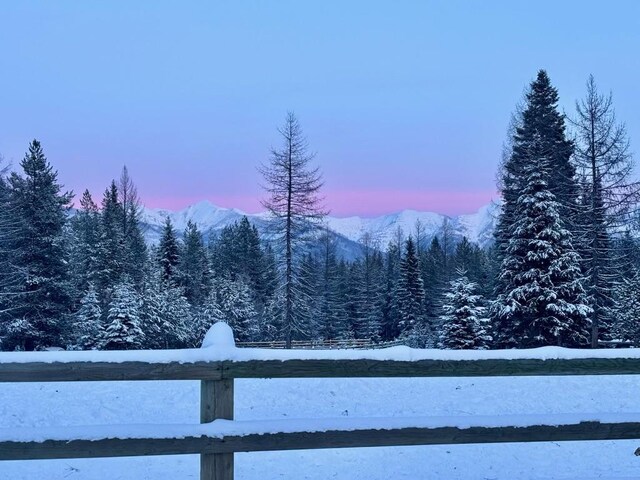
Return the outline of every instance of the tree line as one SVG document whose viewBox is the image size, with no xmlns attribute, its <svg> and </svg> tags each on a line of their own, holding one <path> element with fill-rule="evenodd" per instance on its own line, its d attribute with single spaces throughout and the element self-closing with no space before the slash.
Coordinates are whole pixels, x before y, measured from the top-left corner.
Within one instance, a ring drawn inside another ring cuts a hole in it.
<svg viewBox="0 0 640 480">
<path fill-rule="evenodd" d="M 485 248 L 454 236 L 446 219 L 439 235 L 427 239 L 419 222 L 411 233 L 398 230 L 389 245 L 378 245 L 369 233 L 362 233 L 360 256 L 353 261 L 338 257 L 335 235 L 323 224 L 322 178 L 296 116 L 289 113 L 279 131 L 282 142 L 260 169 L 266 181 L 264 204 L 272 219 L 263 235 L 245 218 L 206 238 L 191 221 L 181 233 L 167 219 L 158 245 L 147 245 L 141 220 L 141 201 L 127 169 L 104 190 L 99 206 L 87 190 L 81 196 L 77 210 L 71 210 L 72 194 L 64 191 L 38 140 L 31 143 L 17 173 L 4 169 L 0 177 L 0 347 L 4 350 L 32 350 L 55 346 L 73 349 L 181 348 L 198 346 L 211 323 L 223 320 L 233 327 L 237 341 L 316 339 L 369 339 L 372 343 L 398 340 L 415 347 L 462 348 L 515 348 L 545 346 L 597 347 L 602 341 L 640 342 L 640 251 L 632 230 L 640 188 L 632 179 L 633 161 L 624 124 L 617 122 L 611 96 L 599 94 L 593 77 L 588 78 L 586 97 L 577 103 L 574 116 L 566 116 L 558 109 L 558 94 L 545 71 L 539 72 L 514 115 L 499 174 L 502 202 L 493 244 Z"/>
</svg>

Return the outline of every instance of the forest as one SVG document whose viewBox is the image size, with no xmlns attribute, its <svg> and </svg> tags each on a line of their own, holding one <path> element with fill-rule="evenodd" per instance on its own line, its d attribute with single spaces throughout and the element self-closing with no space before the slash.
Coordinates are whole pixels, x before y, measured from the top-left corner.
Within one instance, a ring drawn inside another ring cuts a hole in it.
<svg viewBox="0 0 640 480">
<path fill-rule="evenodd" d="M 167 219 L 159 244 L 147 244 L 140 218 L 142 200 L 126 167 L 97 200 L 87 190 L 77 199 L 63 187 L 40 142 L 33 140 L 15 172 L 5 164 L 0 177 L 0 346 L 1 350 L 82 349 L 155 349 L 197 347 L 213 322 L 226 321 L 233 327 L 237 342 L 285 340 L 288 347 L 293 340 L 367 339 L 373 345 L 395 341 L 417 348 L 481 349 L 498 348 L 529 348 L 550 345 L 582 348 L 640 344 L 640 248 L 636 234 L 640 186 L 635 178 L 633 157 L 624 124 L 616 119 L 612 95 L 600 93 L 592 76 L 572 113 L 560 112 L 558 92 L 541 69 L 514 110 L 497 176 L 502 202 L 492 244 L 485 247 L 452 237 L 445 221 L 440 235 L 427 240 L 419 223 L 410 233 L 398 230 L 392 243 L 379 245 L 364 231 L 358 259 L 339 258 L 333 233 L 323 224 L 322 177 L 295 114 L 289 113 L 279 131 L 280 145 L 259 168 L 266 184 L 263 205 L 271 217 L 269 232 L 261 235 L 246 217 L 207 239 L 193 222 L 181 233 Z"/>
</svg>

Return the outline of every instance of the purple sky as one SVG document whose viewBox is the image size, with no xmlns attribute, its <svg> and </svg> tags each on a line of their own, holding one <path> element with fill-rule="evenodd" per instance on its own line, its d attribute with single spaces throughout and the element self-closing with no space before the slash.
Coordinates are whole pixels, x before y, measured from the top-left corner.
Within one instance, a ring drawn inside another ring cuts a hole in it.
<svg viewBox="0 0 640 480">
<path fill-rule="evenodd" d="M 16 166 L 32 138 L 40 139 L 63 184 L 78 193 L 88 187 L 97 198 L 126 163 L 146 205 L 176 209 L 206 198 L 221 206 L 257 211 L 262 194 L 257 166 L 267 159 L 270 146 L 279 144 L 277 130 L 288 110 L 296 111 L 324 175 L 326 203 L 334 215 L 375 215 L 409 208 L 451 214 L 470 212 L 496 198 L 495 174 L 510 114 L 537 69 L 546 67 L 568 113 L 572 112 L 574 100 L 583 94 L 587 75 L 592 72 L 604 91 L 613 90 L 619 118 L 626 121 L 633 146 L 640 133 L 640 85 L 639 39 L 640 2 L 630 0 L 609 3 L 581 1 L 491 2 L 429 1 L 401 2 L 284 1 L 272 2 L 49 2 L 41 1 L 1 2 L 0 16 L 0 153 Z"/>
</svg>

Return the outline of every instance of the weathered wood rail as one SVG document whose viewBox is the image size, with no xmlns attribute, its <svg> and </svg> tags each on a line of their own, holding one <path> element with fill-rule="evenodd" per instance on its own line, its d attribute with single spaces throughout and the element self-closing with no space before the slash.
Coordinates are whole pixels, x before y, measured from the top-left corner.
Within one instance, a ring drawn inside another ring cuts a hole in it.
<svg viewBox="0 0 640 480">
<path fill-rule="evenodd" d="M 158 361 L 150 352 L 139 352 L 141 361 L 129 361 L 138 354 L 130 352 L 125 362 L 118 353 L 100 352 L 89 360 L 73 361 L 81 357 L 73 352 L 61 353 L 44 361 L 23 361 L 19 353 L 0 354 L 0 382 L 116 381 L 123 380 L 201 380 L 201 425 L 181 426 L 181 435 L 170 429 L 165 432 L 161 429 L 131 433 L 126 427 L 105 432 L 87 426 L 86 434 L 76 428 L 67 430 L 60 428 L 47 437 L 35 430 L 32 436 L 0 432 L 0 460 L 15 460 L 184 454 L 199 454 L 201 458 L 201 480 L 233 480 L 234 452 L 357 447 L 482 443 L 640 439 L 640 415 L 609 419 L 575 419 L 566 422 L 566 417 L 541 416 L 525 423 L 509 424 L 507 419 L 498 426 L 481 422 L 457 425 L 440 424 L 434 419 L 418 419 L 413 423 L 362 424 L 352 419 L 328 422 L 325 428 L 305 428 L 282 421 L 273 421 L 270 428 L 261 430 L 259 422 L 234 422 L 234 378 L 388 377 L 436 377 L 640 374 L 640 355 L 618 353 L 607 359 L 599 352 L 592 358 L 509 358 L 451 359 L 404 360 L 363 358 L 307 358 L 262 360 L 270 356 L 263 350 L 236 350 L 224 352 L 211 349 L 211 360 L 200 360 L 196 354 L 185 357 L 178 351 L 175 360 L 164 358 Z"/>
</svg>

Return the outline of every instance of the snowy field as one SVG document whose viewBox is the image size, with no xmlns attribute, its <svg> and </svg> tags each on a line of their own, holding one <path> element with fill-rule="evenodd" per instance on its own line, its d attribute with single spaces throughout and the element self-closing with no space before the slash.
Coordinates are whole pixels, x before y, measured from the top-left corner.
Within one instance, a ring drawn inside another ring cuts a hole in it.
<svg viewBox="0 0 640 480">
<path fill-rule="evenodd" d="M 619 376 L 613 377 L 520 377 L 513 378 L 236 380 L 236 418 L 243 419 L 330 417 L 528 414 L 533 413 L 640 412 L 640 376 Z M 520 479 L 640 479 L 640 458 L 633 455 L 640 441 L 405 447 L 236 454 L 236 478 L 248 480 L 303 479 L 323 480 L 328 479 L 382 480 L 393 479 L 509 480 Z M 198 423 L 199 382 L 166 382 L 109 382 L 87 383 L 3 384 L 0 390 L 0 427 L 11 428 L 42 426 L 141 423 Z M 159 457 L 12 462 L 0 462 L 0 480 L 90 480 L 183 480 L 199 478 L 197 455 Z"/>
</svg>

